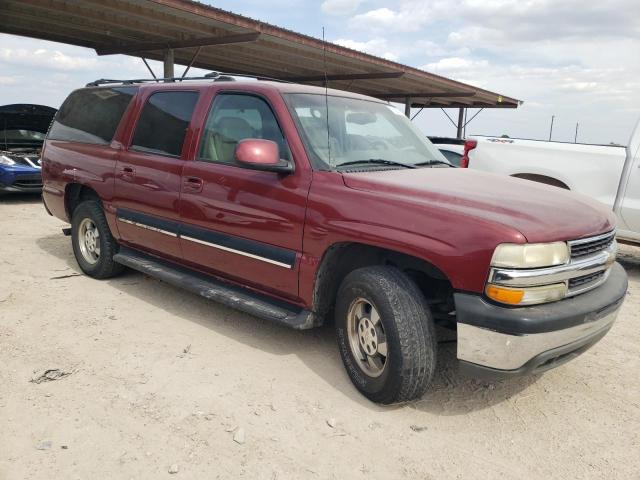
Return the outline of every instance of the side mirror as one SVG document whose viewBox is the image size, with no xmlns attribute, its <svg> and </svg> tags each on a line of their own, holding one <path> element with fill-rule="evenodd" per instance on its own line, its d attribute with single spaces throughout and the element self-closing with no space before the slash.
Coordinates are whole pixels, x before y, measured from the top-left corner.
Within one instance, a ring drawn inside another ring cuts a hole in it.
<svg viewBox="0 0 640 480">
<path fill-rule="evenodd" d="M 236 160 L 241 164 L 249 168 L 257 170 L 278 172 L 279 173 L 289 173 L 293 172 L 293 165 L 288 161 L 280 159 L 278 144 L 272 141 L 263 139 L 243 139 L 237 143 L 234 154 Z"/>
</svg>

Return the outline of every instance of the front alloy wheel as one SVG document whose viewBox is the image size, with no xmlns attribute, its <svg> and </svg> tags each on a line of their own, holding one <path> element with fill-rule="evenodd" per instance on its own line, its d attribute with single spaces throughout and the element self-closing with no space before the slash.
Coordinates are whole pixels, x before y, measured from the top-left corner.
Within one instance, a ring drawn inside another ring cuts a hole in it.
<svg viewBox="0 0 640 480">
<path fill-rule="evenodd" d="M 351 351 L 360 368 L 371 377 L 378 377 L 383 373 L 387 358 L 387 343 L 383 325 L 377 310 L 370 301 L 363 298 L 358 298 L 351 305 L 347 318 L 347 329 Z"/>
<path fill-rule="evenodd" d="M 431 380 L 435 369 L 437 348 L 435 329 L 429 308 L 423 294 L 413 280 L 399 269 L 389 266 L 372 266 L 358 269 L 348 274 L 343 281 L 338 292 L 335 309 L 335 323 L 338 342 L 342 359 L 350 379 L 359 391 L 372 401 L 386 404 L 407 401 L 421 397 Z"/>
</svg>

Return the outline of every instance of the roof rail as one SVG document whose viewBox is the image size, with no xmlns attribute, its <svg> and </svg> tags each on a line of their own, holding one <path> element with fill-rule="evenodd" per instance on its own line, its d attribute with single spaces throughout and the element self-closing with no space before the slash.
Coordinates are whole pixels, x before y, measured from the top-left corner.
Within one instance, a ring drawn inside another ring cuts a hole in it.
<svg viewBox="0 0 640 480">
<path fill-rule="evenodd" d="M 288 81 L 280 79 L 256 75 L 217 72 L 213 71 L 203 76 L 189 77 L 174 77 L 135 79 L 99 79 L 86 84 L 86 87 L 94 87 L 104 85 L 117 84 L 128 85 L 146 83 L 162 83 L 181 82 L 187 80 L 201 80 L 224 81 L 235 81 L 234 77 L 251 78 L 261 81 L 271 81 L 287 83 L 293 83 Z"/>
</svg>

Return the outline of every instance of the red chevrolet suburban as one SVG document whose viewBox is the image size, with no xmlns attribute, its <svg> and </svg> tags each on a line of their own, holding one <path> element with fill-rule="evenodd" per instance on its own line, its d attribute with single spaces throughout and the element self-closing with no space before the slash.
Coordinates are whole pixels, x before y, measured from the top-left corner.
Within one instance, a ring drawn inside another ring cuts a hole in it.
<svg viewBox="0 0 640 480">
<path fill-rule="evenodd" d="M 43 154 L 43 198 L 48 213 L 71 223 L 72 246 L 80 268 L 93 278 L 108 278 L 129 267 L 253 315 L 299 330 L 334 322 L 341 356 L 354 386 L 374 402 L 391 403 L 420 398 L 435 372 L 437 347 L 435 324 L 457 330 L 457 355 L 462 368 L 481 376 L 510 376 L 545 371 L 576 356 L 600 340 L 612 326 L 627 289 L 626 273 L 616 261 L 615 218 L 605 207 L 577 194 L 532 182 L 453 167 L 427 139 L 394 107 L 377 99 L 335 90 L 271 81 L 241 80 L 213 75 L 209 78 L 180 81 L 99 81 L 71 93 L 58 112 L 46 138 Z"/>
</svg>

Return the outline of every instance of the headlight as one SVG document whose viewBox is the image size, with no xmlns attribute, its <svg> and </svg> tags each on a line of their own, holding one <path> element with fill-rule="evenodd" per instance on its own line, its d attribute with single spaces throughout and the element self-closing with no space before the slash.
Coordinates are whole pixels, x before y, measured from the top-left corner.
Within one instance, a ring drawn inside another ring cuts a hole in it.
<svg viewBox="0 0 640 480">
<path fill-rule="evenodd" d="M 530 268 L 547 267 L 566 264 L 569 260 L 570 254 L 568 245 L 564 242 L 555 242 L 553 243 L 529 244 L 500 244 L 495 250 L 492 258 L 491 265 L 495 267 L 519 268 Z"/>
<path fill-rule="evenodd" d="M 565 265 L 570 261 L 570 248 L 566 242 L 554 242 L 542 244 L 500 244 L 495 250 L 491 261 L 492 273 L 490 280 L 485 289 L 485 293 L 487 297 L 497 302 L 509 305 L 518 306 L 546 303 L 563 299 L 567 293 L 567 286 L 566 282 L 543 285 L 538 284 L 520 286 L 506 285 L 499 278 L 496 283 L 492 283 L 501 269 L 505 271 L 519 270 L 523 271 Z"/>
<path fill-rule="evenodd" d="M 0 164 L 5 165 L 11 166 L 16 164 L 16 162 L 10 158 L 4 155 L 0 155 Z"/>
</svg>

